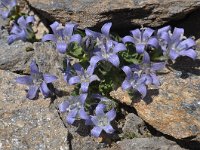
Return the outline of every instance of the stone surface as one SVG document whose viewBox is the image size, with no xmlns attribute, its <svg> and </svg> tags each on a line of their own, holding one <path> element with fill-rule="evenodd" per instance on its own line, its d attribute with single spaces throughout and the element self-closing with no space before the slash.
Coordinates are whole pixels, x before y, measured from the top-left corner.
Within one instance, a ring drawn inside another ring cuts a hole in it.
<svg viewBox="0 0 200 150">
<path fill-rule="evenodd" d="M 164 150 L 184 150 L 184 148 L 182 148 L 174 142 L 166 139 L 163 137 L 155 137 L 153 138 L 141 138 L 127 139 L 117 142 L 117 143 L 121 150 L 159 150 L 157 149 Z"/>
<path fill-rule="evenodd" d="M 126 116 L 124 125 L 122 129 L 123 133 L 123 138 L 129 138 L 142 137 L 149 136 L 150 134 L 148 136 L 148 133 L 147 129 L 143 120 L 133 113 L 130 113 Z"/>
<path fill-rule="evenodd" d="M 102 25 L 103 21 L 104 22 L 112 21 L 114 24 L 114 28 L 120 29 L 129 27 L 135 25 L 154 26 L 152 27 L 163 25 L 163 24 L 173 20 L 179 20 L 183 18 L 188 14 L 197 9 L 200 8 L 200 0 L 181 0 L 177 1 L 173 0 L 122 0 L 124 1 L 119 0 L 115 1 L 109 0 L 103 0 L 99 1 L 95 0 L 72 0 L 74 1 L 68 0 L 46 0 L 42 1 L 36 0 L 28 0 L 29 4 L 34 8 L 36 8 L 37 12 L 41 14 L 41 16 L 48 20 L 53 21 L 58 20 L 64 23 L 68 21 L 73 21 L 79 23 L 81 28 L 89 27 Z"/>
<path fill-rule="evenodd" d="M 27 42 L 26 43 L 21 41 L 14 42 L 13 44 L 9 45 L 7 43 L 7 39 L 8 35 L 7 31 L 3 30 L 1 30 L 0 33 L 0 69 L 4 70 L 19 71 L 25 70 L 26 66 L 30 59 L 33 55 L 33 51 L 26 51 L 31 48 L 32 48 L 32 44 Z"/>
<path fill-rule="evenodd" d="M 133 100 L 129 97 L 128 93 L 122 91 L 120 88 L 116 91 L 111 92 L 111 96 L 117 99 L 122 102 L 132 106 L 136 109 L 139 116 L 146 122 L 155 128 L 163 133 L 174 137 L 178 139 L 186 138 L 190 137 L 194 140 L 200 141 L 200 94 L 199 96 L 200 90 L 200 60 L 198 59 L 194 62 L 188 58 L 183 58 L 180 62 L 175 64 L 173 67 L 177 69 L 163 75 L 160 78 L 162 84 L 159 88 L 159 90 L 155 89 L 150 89 L 146 97 L 142 100 L 138 102 Z"/>
</svg>

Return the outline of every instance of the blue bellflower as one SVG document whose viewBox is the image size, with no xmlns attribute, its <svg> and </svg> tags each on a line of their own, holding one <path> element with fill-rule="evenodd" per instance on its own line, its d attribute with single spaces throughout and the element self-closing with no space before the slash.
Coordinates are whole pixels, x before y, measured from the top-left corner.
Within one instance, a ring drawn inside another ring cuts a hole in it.
<svg viewBox="0 0 200 150">
<path fill-rule="evenodd" d="M 143 98 L 146 96 L 147 90 L 145 83 L 146 81 L 146 77 L 142 76 L 140 76 L 140 74 L 132 72 L 134 71 L 129 67 L 127 66 L 125 66 L 121 69 L 125 72 L 126 76 L 125 80 L 123 81 L 122 86 L 121 84 L 123 90 L 131 89 L 136 90 L 142 95 L 142 99 Z"/>
<path fill-rule="evenodd" d="M 66 23 L 65 27 L 64 27 L 60 24 L 58 22 L 54 22 L 54 23 L 50 25 L 51 28 L 53 32 L 53 34 L 46 34 L 42 39 L 43 43 L 45 41 L 52 41 L 56 43 L 56 48 L 58 51 L 59 52 L 63 54 L 67 51 L 68 47 L 69 44 L 73 42 L 77 42 L 79 45 L 81 42 L 81 36 L 78 34 L 73 34 L 73 32 L 77 27 L 77 25 L 72 23 Z"/>
<path fill-rule="evenodd" d="M 196 42 L 191 38 L 187 38 L 187 39 L 183 36 L 184 34 L 184 29 L 180 28 L 175 28 L 173 32 L 173 33 L 163 31 L 160 31 L 160 34 L 159 39 L 161 47 L 163 51 L 164 56 L 173 60 L 174 60 L 180 56 L 187 56 L 193 59 L 195 59 L 197 56 L 197 54 L 194 48 L 196 44 Z"/>
<path fill-rule="evenodd" d="M 111 134 L 115 131 L 114 130 L 110 123 L 115 119 L 116 115 L 116 111 L 113 109 L 112 109 L 106 113 L 104 112 L 105 108 L 105 105 L 101 104 L 98 104 L 95 111 L 96 116 L 91 116 L 91 120 L 95 126 L 91 131 L 91 134 L 96 137 L 99 137 L 102 131 L 104 130 L 106 133 Z"/>
<path fill-rule="evenodd" d="M 143 28 L 140 30 L 138 29 L 130 31 L 132 35 L 133 36 L 126 36 L 121 40 L 125 43 L 130 42 L 134 44 L 135 44 L 136 49 L 137 53 L 141 54 L 142 53 L 144 52 L 147 45 L 153 46 L 153 47 L 157 48 L 158 46 L 158 42 L 156 38 L 155 37 L 151 37 L 153 34 L 154 32 L 155 31 L 149 28 Z"/>
<path fill-rule="evenodd" d="M 8 37 L 8 44 L 12 44 L 15 41 L 19 40 L 26 41 L 30 40 L 34 37 L 34 33 L 32 27 L 31 28 L 31 23 L 34 23 L 35 20 L 33 16 L 29 16 L 25 17 L 24 16 L 20 17 L 17 21 L 17 24 L 15 23 L 10 32 L 10 35 Z"/>
<path fill-rule="evenodd" d="M 0 0 L 0 13 L 3 19 L 4 19 L 8 18 L 11 14 L 12 11 L 17 4 L 17 1 L 15 0 Z"/>
<path fill-rule="evenodd" d="M 92 121 L 90 121 L 90 116 L 85 112 L 84 107 L 85 101 L 87 97 L 87 94 L 81 94 L 78 96 L 70 96 L 68 100 L 65 101 L 60 104 L 59 105 L 58 107 L 60 112 L 62 113 L 64 112 L 68 112 L 68 115 L 66 117 L 66 122 L 70 124 L 73 124 L 75 120 L 80 118 L 85 120 L 86 122 L 84 123 L 88 124 Z"/>
<path fill-rule="evenodd" d="M 91 37 L 94 39 L 98 39 L 97 38 L 101 41 L 111 41 L 115 42 L 111 39 L 110 35 L 110 31 L 112 24 L 110 21 L 109 23 L 105 23 L 102 27 L 101 29 L 101 33 L 92 31 L 93 30 L 85 29 L 86 36 Z"/>
<path fill-rule="evenodd" d="M 98 81 L 100 80 L 97 75 L 93 75 L 94 69 L 94 68 L 90 66 L 86 69 L 88 70 L 84 70 L 84 68 L 79 64 L 74 64 L 74 68 L 77 74 L 77 76 L 74 76 L 70 78 L 68 82 L 70 86 L 71 85 L 79 83 L 81 84 L 81 92 L 86 93 L 88 90 L 89 84 L 94 81 Z"/>
<path fill-rule="evenodd" d="M 27 98 L 30 99 L 34 99 L 36 96 L 39 89 L 44 96 L 44 97 L 48 97 L 51 92 L 46 84 L 51 83 L 57 79 L 57 77 L 53 75 L 45 74 L 44 74 L 41 72 L 39 70 L 35 62 L 36 61 L 32 61 L 30 65 L 30 76 L 17 77 L 16 82 L 22 84 L 30 86 L 27 94 Z"/>
<path fill-rule="evenodd" d="M 158 77 L 156 75 L 156 71 L 163 69 L 165 66 L 165 62 L 158 62 L 154 63 L 150 61 L 150 57 L 148 53 L 145 51 L 144 50 L 143 56 L 143 60 L 140 64 L 136 65 L 134 65 L 130 66 L 132 70 L 134 70 L 136 72 L 140 73 L 141 75 L 142 76 L 146 78 L 146 82 L 145 82 L 148 86 L 148 84 L 152 84 L 157 86 L 161 84 L 160 83 Z"/>
<path fill-rule="evenodd" d="M 120 62 L 119 58 L 117 54 L 118 52 L 126 50 L 126 48 L 124 44 L 120 43 L 114 44 L 114 43 L 110 41 L 106 41 L 106 43 L 100 41 L 98 42 L 102 44 L 99 44 L 99 50 L 98 48 L 94 53 L 94 56 L 91 58 L 90 63 L 91 64 L 94 66 L 96 66 L 97 62 L 102 61 L 107 61 L 109 62 L 116 67 L 118 67 L 120 63 Z"/>
</svg>

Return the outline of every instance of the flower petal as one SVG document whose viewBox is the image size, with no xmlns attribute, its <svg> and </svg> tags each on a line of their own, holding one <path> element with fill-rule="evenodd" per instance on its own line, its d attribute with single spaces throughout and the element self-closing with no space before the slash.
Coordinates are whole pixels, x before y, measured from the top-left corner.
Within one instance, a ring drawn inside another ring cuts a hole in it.
<svg viewBox="0 0 200 150">
<path fill-rule="evenodd" d="M 46 83 L 44 82 L 42 82 L 40 89 L 40 90 L 44 97 L 48 97 L 51 92 L 48 87 Z"/>
<path fill-rule="evenodd" d="M 79 117 L 82 119 L 86 120 L 90 118 L 89 116 L 84 109 L 85 108 L 81 108 L 79 111 Z"/>
<path fill-rule="evenodd" d="M 128 80 L 125 79 L 122 84 L 121 86 L 123 90 L 126 90 L 130 88 L 131 86 L 131 85 Z"/>
<path fill-rule="evenodd" d="M 81 92 L 85 93 L 88 92 L 88 88 L 90 83 L 88 82 L 82 82 L 81 85 Z"/>
<path fill-rule="evenodd" d="M 157 74 L 151 74 L 152 82 L 154 85 L 159 86 L 160 84 L 159 78 L 155 75 Z"/>
<path fill-rule="evenodd" d="M 148 41 L 148 40 L 152 35 L 154 32 L 154 30 L 150 28 L 146 28 L 143 33 L 143 41 Z"/>
<path fill-rule="evenodd" d="M 90 77 L 90 83 L 94 81 L 100 81 L 100 80 L 97 75 L 93 75 L 91 76 Z"/>
<path fill-rule="evenodd" d="M 92 75 L 96 66 L 95 64 L 95 66 L 90 64 L 87 69 L 86 73 L 90 76 Z"/>
<path fill-rule="evenodd" d="M 109 37 L 110 29 L 112 25 L 112 23 L 110 21 L 109 23 L 105 23 L 102 27 L 101 30 L 102 34 L 103 34 L 108 37 Z"/>
<path fill-rule="evenodd" d="M 131 76 L 132 74 L 131 68 L 127 66 L 123 66 L 122 69 L 122 70 L 125 72 L 126 76 Z"/>
<path fill-rule="evenodd" d="M 108 126 L 104 126 L 103 128 L 106 133 L 110 134 L 114 132 L 115 131 L 111 125 L 106 125 Z"/>
<path fill-rule="evenodd" d="M 119 58 L 116 54 L 112 54 L 114 55 L 110 55 L 110 58 L 109 56 L 108 61 L 112 63 L 115 67 L 118 67 L 120 63 Z"/>
<path fill-rule="evenodd" d="M 65 54 L 66 50 L 67 50 L 68 46 L 65 42 L 57 42 L 56 47 L 56 48 L 58 51 L 59 52 L 62 54 Z"/>
<path fill-rule="evenodd" d="M 18 35 L 9 35 L 7 41 L 9 45 L 13 43 L 15 41 L 16 41 L 20 39 Z"/>
<path fill-rule="evenodd" d="M 147 90 L 146 86 L 143 84 L 142 84 L 138 86 L 137 89 L 139 93 L 141 93 L 143 99 L 146 95 L 147 91 Z"/>
<path fill-rule="evenodd" d="M 81 36 L 78 34 L 74 34 L 76 35 L 71 36 L 70 42 L 75 42 L 79 44 L 81 43 Z"/>
<path fill-rule="evenodd" d="M 115 119 L 116 115 L 116 111 L 113 109 L 112 109 L 106 113 L 107 119 L 108 117 L 109 122 Z"/>
<path fill-rule="evenodd" d="M 129 42 L 134 43 L 134 38 L 130 36 L 124 36 L 126 37 L 122 38 L 123 43 L 125 43 Z"/>
<path fill-rule="evenodd" d="M 38 87 L 36 86 L 30 86 L 26 97 L 29 99 L 34 99 L 36 96 L 38 89 Z"/>
<path fill-rule="evenodd" d="M 47 41 L 51 41 L 56 42 L 57 40 L 56 36 L 52 34 L 47 34 L 43 36 L 42 41 L 43 42 Z"/>
<path fill-rule="evenodd" d="M 113 52 L 116 53 L 120 52 L 121 51 L 125 51 L 126 49 L 125 45 L 121 43 L 117 43 L 119 44 L 115 45 L 114 49 L 113 47 Z"/>
<path fill-rule="evenodd" d="M 39 73 L 39 69 L 35 61 L 36 60 L 32 60 L 30 66 L 30 70 L 31 74 L 38 74 Z"/>
<path fill-rule="evenodd" d="M 17 83 L 27 85 L 32 85 L 33 83 L 32 78 L 29 76 L 24 76 L 22 77 L 17 77 L 16 80 Z"/>
<path fill-rule="evenodd" d="M 93 31 L 89 29 L 85 29 L 86 36 L 87 36 L 91 37 L 96 38 L 100 36 L 100 33 L 96 32 Z"/>
<path fill-rule="evenodd" d="M 75 77 L 71 77 L 69 80 L 69 85 L 74 85 L 72 84 L 80 83 L 81 80 L 79 76 L 74 76 Z"/>
<path fill-rule="evenodd" d="M 164 68 L 166 64 L 165 62 L 159 62 L 157 63 L 152 63 L 151 68 L 154 72 L 155 71 L 160 70 Z"/>
<path fill-rule="evenodd" d="M 148 64 L 150 64 L 150 58 L 149 54 L 145 51 L 144 52 L 143 59 L 143 63 Z"/>
<path fill-rule="evenodd" d="M 26 21 L 24 17 L 25 16 L 21 16 L 17 21 L 18 25 L 23 26 L 21 27 L 26 27 Z"/>
<path fill-rule="evenodd" d="M 145 51 L 145 45 L 143 44 L 137 44 L 135 45 L 137 53 L 141 54 L 142 53 Z"/>
<path fill-rule="evenodd" d="M 86 93 L 82 94 L 80 94 L 79 99 L 82 105 L 84 105 L 85 101 L 87 98 L 88 94 Z"/>
<path fill-rule="evenodd" d="M 149 39 L 147 44 L 156 48 L 158 48 L 159 44 L 157 38 L 151 38 Z"/>
<path fill-rule="evenodd" d="M 179 58 L 179 55 L 176 51 L 172 50 L 171 49 L 169 55 L 172 60 L 175 60 L 178 56 Z"/>
<path fill-rule="evenodd" d="M 94 127 L 91 131 L 91 135 L 95 137 L 99 137 L 102 131 L 102 129 L 101 128 L 96 126 L 97 127 Z"/>
<path fill-rule="evenodd" d="M 61 113 L 66 111 L 66 110 L 69 106 L 70 105 L 68 101 L 66 101 L 62 102 L 62 103 L 58 105 L 59 110 Z"/>
<path fill-rule="evenodd" d="M 193 39 L 189 38 L 181 42 L 180 43 L 177 47 L 179 49 L 185 49 L 186 50 L 196 45 L 196 43 Z"/>
<path fill-rule="evenodd" d="M 74 28 L 75 28 L 79 25 L 72 23 L 66 23 L 64 31 L 64 35 L 67 36 L 72 36 Z"/>
<path fill-rule="evenodd" d="M 90 65 L 96 66 L 96 64 L 100 61 L 104 59 L 103 57 L 97 56 L 93 56 L 90 60 Z"/>
<path fill-rule="evenodd" d="M 47 83 L 50 83 L 58 79 L 56 76 L 48 74 L 43 74 L 44 81 Z"/>
<path fill-rule="evenodd" d="M 139 29 L 135 29 L 135 30 L 130 31 L 133 36 L 134 39 L 141 40 L 141 31 Z"/>
<path fill-rule="evenodd" d="M 179 53 L 181 56 L 187 56 L 193 59 L 196 59 L 197 57 L 197 52 L 195 50 L 191 49 L 187 50 L 184 50 Z"/>
<path fill-rule="evenodd" d="M 173 34 L 172 35 L 171 40 L 175 42 L 177 41 L 177 42 L 182 39 L 180 38 L 182 37 L 184 33 L 184 29 L 182 28 L 174 28 Z"/>
<path fill-rule="evenodd" d="M 73 124 L 76 118 L 76 116 L 78 112 L 79 111 L 75 108 L 76 109 L 71 110 L 68 114 L 66 118 L 67 123 L 72 124 Z"/>
<path fill-rule="evenodd" d="M 50 25 L 51 28 L 55 35 L 57 32 L 57 28 L 59 25 L 59 24 L 56 20 L 54 23 Z"/>
<path fill-rule="evenodd" d="M 78 63 L 77 63 L 73 65 L 74 70 L 76 71 L 77 75 L 81 75 L 80 76 L 84 74 L 84 68 Z"/>
<path fill-rule="evenodd" d="M 34 23 L 35 19 L 34 16 L 27 16 L 26 19 L 26 24 L 33 23 Z"/>
<path fill-rule="evenodd" d="M 104 111 L 106 107 L 104 104 L 98 104 L 95 110 L 96 115 L 99 116 L 105 115 Z"/>
<path fill-rule="evenodd" d="M 157 31 L 157 35 L 161 35 L 163 32 L 167 32 L 172 29 L 171 28 L 170 26 L 166 26 L 161 28 Z"/>
</svg>

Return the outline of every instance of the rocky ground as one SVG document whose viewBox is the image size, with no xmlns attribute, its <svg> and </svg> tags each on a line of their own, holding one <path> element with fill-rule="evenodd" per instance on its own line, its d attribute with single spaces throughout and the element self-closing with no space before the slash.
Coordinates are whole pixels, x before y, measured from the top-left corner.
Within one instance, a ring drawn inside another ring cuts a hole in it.
<svg viewBox="0 0 200 150">
<path fill-rule="evenodd" d="M 195 61 L 185 58 L 181 59 L 173 66 L 172 71 L 167 70 L 167 74 L 159 75 L 163 84 L 159 90 L 151 89 L 147 98 L 137 103 L 132 103 L 127 93 L 123 93 L 120 89 L 111 93 L 111 95 L 120 101 L 123 114 L 117 119 L 116 126 L 117 132 L 111 137 L 112 141 L 108 138 L 103 142 L 101 138 L 95 138 L 91 137 L 89 128 L 77 122 L 74 127 L 66 124 L 63 117 L 57 110 L 57 104 L 65 99 L 72 89 L 72 87 L 66 86 L 62 79 L 62 73 L 58 70 L 62 65 L 62 56 L 59 55 L 52 44 L 39 42 L 33 43 L 18 41 L 9 46 L 6 42 L 8 34 L 8 23 L 0 19 L 0 26 L 2 30 L 0 32 L 0 134 L 0 150 L 28 150 L 49 150 L 95 150 L 99 149 L 106 150 L 155 150 L 159 149 L 164 150 L 171 150 L 200 149 L 200 58 Z M 38 23 L 36 27 L 38 38 L 42 36 L 43 32 L 49 30 L 44 26 L 55 20 L 63 22 L 71 20 L 78 22 L 81 28 L 88 27 L 98 27 L 103 23 L 107 21 L 112 21 L 114 25 L 113 31 L 118 32 L 121 27 L 121 34 L 127 33 L 129 28 L 133 26 L 137 26 L 142 24 L 146 26 L 158 27 L 168 23 L 174 26 L 180 27 L 184 27 L 187 36 L 195 35 L 197 42 L 197 50 L 200 56 L 200 0 L 194 0 L 188 1 L 184 0 L 176 1 L 170 0 L 166 1 L 152 0 L 127 0 L 123 2 L 119 0 L 115 2 L 109 0 L 97 2 L 95 0 L 87 1 L 80 1 L 76 0 L 72 2 L 59 0 L 53 1 L 20 0 L 21 5 L 25 6 L 27 12 L 37 14 Z M 29 66 L 30 62 L 33 58 L 37 60 L 40 69 L 44 72 L 48 72 L 57 75 L 60 79 L 54 84 L 57 91 L 61 96 L 54 99 L 43 99 L 41 95 L 38 100 L 29 100 L 25 98 L 27 86 L 16 84 L 15 78 L 29 72 Z M 41 17 L 43 21 L 40 21 Z"/>
</svg>

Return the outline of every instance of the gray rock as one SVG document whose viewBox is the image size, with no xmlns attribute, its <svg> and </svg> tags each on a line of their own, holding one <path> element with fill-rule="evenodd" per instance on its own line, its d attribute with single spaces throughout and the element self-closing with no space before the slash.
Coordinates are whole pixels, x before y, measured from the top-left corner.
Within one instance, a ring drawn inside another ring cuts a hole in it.
<svg viewBox="0 0 200 150">
<path fill-rule="evenodd" d="M 143 120 L 133 113 L 131 113 L 127 115 L 125 119 L 125 123 L 122 129 L 123 133 L 123 137 L 126 138 L 142 137 L 147 136 L 148 132 L 146 128 L 145 124 Z"/>
<path fill-rule="evenodd" d="M 105 0 L 101 1 L 93 0 L 64 0 L 66 1 L 61 0 L 43 1 L 28 0 L 29 4 L 33 7 L 40 13 L 42 17 L 46 18 L 48 20 L 53 21 L 58 20 L 64 23 L 68 21 L 73 21 L 79 23 L 81 28 L 103 25 L 101 23 L 111 21 L 114 23 L 114 28 L 120 29 L 130 27 L 136 25 L 153 26 L 153 27 L 162 25 L 170 21 L 175 20 L 179 20 L 183 18 L 188 14 L 197 9 L 200 8 L 200 0 L 181 0 L 177 1 L 171 0 L 122 0 L 124 1 L 118 0 L 113 1 L 111 0 Z M 22 0 L 20 1 L 26 1 Z"/>
<path fill-rule="evenodd" d="M 31 48 L 32 50 L 32 44 L 27 42 L 18 41 L 13 43 L 14 44 L 9 45 L 7 44 L 7 40 L 8 34 L 5 30 L 1 30 L 0 33 L 0 69 L 4 70 L 17 71 L 25 71 L 27 67 L 28 61 L 29 63 L 30 59 L 33 55 L 33 51 L 29 51 Z"/>
<path fill-rule="evenodd" d="M 126 139 L 122 141 L 117 142 L 118 146 L 122 149 L 120 150 L 184 150 L 184 148 L 182 148 L 174 142 L 166 139 L 163 137 L 154 137 L 152 138 L 138 138 L 130 139 Z"/>
</svg>

